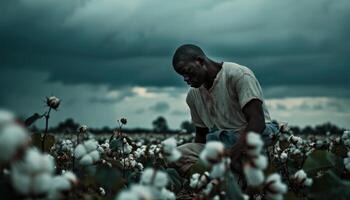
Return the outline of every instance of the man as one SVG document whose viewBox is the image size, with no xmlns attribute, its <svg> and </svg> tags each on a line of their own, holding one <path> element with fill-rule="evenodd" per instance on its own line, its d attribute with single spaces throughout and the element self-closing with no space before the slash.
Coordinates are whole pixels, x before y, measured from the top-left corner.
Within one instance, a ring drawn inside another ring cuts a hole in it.
<svg viewBox="0 0 350 200">
<path fill-rule="evenodd" d="M 192 121 L 196 128 L 195 143 L 191 143 L 178 147 L 184 156 L 175 165 L 181 172 L 186 173 L 193 164 L 198 160 L 198 156 L 206 141 L 219 141 L 223 142 L 226 148 L 231 149 L 232 153 L 238 156 L 244 147 L 244 136 L 247 132 L 252 131 L 260 133 L 267 143 L 270 135 L 278 132 L 278 125 L 271 122 L 270 116 L 265 104 L 261 87 L 253 72 L 248 68 L 238 64 L 230 62 L 216 62 L 206 56 L 200 47 L 190 44 L 186 44 L 177 48 L 174 54 L 172 63 L 175 71 L 183 77 L 185 82 L 191 87 L 187 95 L 186 101 L 190 109 Z"/>
</svg>

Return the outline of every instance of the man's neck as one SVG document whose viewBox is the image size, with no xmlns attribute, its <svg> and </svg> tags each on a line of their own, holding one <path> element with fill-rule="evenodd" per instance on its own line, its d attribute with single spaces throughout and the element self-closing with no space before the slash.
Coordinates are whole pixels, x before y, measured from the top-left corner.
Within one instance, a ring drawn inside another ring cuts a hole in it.
<svg viewBox="0 0 350 200">
<path fill-rule="evenodd" d="M 219 63 L 215 62 L 210 60 L 208 66 L 208 76 L 207 80 L 204 84 L 204 86 L 208 91 L 212 86 L 214 81 L 217 75 L 222 68 L 223 62 Z"/>
</svg>

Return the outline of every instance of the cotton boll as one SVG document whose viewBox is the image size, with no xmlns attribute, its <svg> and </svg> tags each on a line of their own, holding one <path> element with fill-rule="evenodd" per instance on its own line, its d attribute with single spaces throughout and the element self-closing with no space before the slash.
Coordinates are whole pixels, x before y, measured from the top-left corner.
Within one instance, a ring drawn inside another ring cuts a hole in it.
<svg viewBox="0 0 350 200">
<path fill-rule="evenodd" d="M 258 186 L 263 183 L 264 179 L 264 175 L 262 171 L 262 170 L 255 168 L 249 165 L 245 165 L 243 170 L 247 181 L 247 184 L 250 186 Z"/>
<path fill-rule="evenodd" d="M 314 181 L 310 178 L 307 178 L 307 175 L 304 170 L 300 170 L 296 172 L 293 177 L 296 181 L 298 183 L 302 185 L 303 186 L 311 186 L 313 182 Z"/>
<path fill-rule="evenodd" d="M 54 176 L 52 182 L 51 187 L 48 193 L 47 198 L 48 199 L 53 200 L 62 199 L 63 197 L 63 192 L 66 191 L 70 190 L 71 186 L 71 184 L 67 178 L 63 176 Z"/>
<path fill-rule="evenodd" d="M 288 157 L 288 154 L 284 152 L 282 152 L 280 156 L 281 161 L 286 161 Z"/>
<path fill-rule="evenodd" d="M 207 143 L 206 144 L 203 150 L 200 154 L 200 158 L 205 164 L 210 165 L 220 161 L 221 156 L 223 155 L 224 149 L 224 145 L 220 142 L 215 141 L 211 141 Z"/>
<path fill-rule="evenodd" d="M 87 152 L 90 152 L 96 150 L 98 145 L 96 144 L 98 144 L 97 141 L 93 140 L 95 139 L 91 139 L 89 140 L 84 142 L 84 144 L 83 144 Z"/>
<path fill-rule="evenodd" d="M 71 182 L 74 183 L 74 184 L 78 182 L 78 180 L 76 176 L 73 172 L 69 171 L 65 172 L 61 175 Z"/>
<path fill-rule="evenodd" d="M 130 189 L 129 190 L 125 190 L 119 193 L 116 198 L 115 200 L 151 200 L 155 199 L 152 194 L 152 193 L 151 189 L 147 186 L 137 185 L 131 185 Z"/>
<path fill-rule="evenodd" d="M 201 188 L 209 182 L 208 176 L 209 178 L 209 173 L 207 172 L 203 173 L 205 174 L 200 174 L 196 173 L 191 176 L 190 183 L 190 187 L 196 189 Z"/>
<path fill-rule="evenodd" d="M 269 200 L 283 200 L 284 198 L 283 199 L 283 194 L 276 193 L 278 194 L 267 193 L 265 196 L 266 199 Z"/>
<path fill-rule="evenodd" d="M 255 146 L 253 147 L 263 146 L 264 143 L 263 142 L 261 138 L 260 134 L 253 132 L 249 132 L 247 135 L 246 141 L 249 146 Z"/>
<path fill-rule="evenodd" d="M 11 174 L 11 180 L 12 184 L 16 190 L 23 194 L 31 193 L 38 194 L 46 193 L 49 189 L 51 184 L 52 178 L 52 174 L 54 170 L 54 162 L 52 156 L 46 154 L 42 154 L 35 148 L 31 148 L 26 151 L 24 158 L 12 164 L 11 169 L 12 173 Z"/>
<path fill-rule="evenodd" d="M 79 161 L 79 164 L 87 166 L 88 165 L 92 165 L 93 164 L 93 160 L 91 156 L 87 154 L 88 155 L 83 156 Z"/>
<path fill-rule="evenodd" d="M 66 191 L 70 189 L 71 188 L 71 184 L 69 180 L 68 178 L 67 180 L 67 177 L 60 175 L 62 176 L 55 176 L 53 179 L 53 188 L 56 190 L 62 191 Z"/>
<path fill-rule="evenodd" d="M 166 152 L 168 152 L 168 153 L 173 151 L 173 149 L 175 149 L 177 145 L 177 143 L 176 139 L 172 137 L 173 138 L 169 138 L 165 140 L 162 142 L 163 146 L 163 150 Z"/>
<path fill-rule="evenodd" d="M 248 146 L 247 154 L 251 156 L 258 156 L 261 152 L 264 144 L 262 140 L 260 135 L 254 132 L 249 132 L 246 137 L 246 141 Z"/>
<path fill-rule="evenodd" d="M 174 162 L 178 160 L 181 156 L 181 152 L 176 149 L 177 143 L 176 139 L 174 138 L 169 138 L 162 142 L 163 148 L 163 152 L 168 162 Z"/>
<path fill-rule="evenodd" d="M 42 173 L 37 175 L 32 178 L 32 192 L 35 194 L 44 194 L 48 192 L 51 186 L 52 182 L 52 178 L 51 174 L 46 173 Z"/>
<path fill-rule="evenodd" d="M 52 156 L 48 154 L 44 154 L 42 157 L 41 161 L 42 167 L 42 172 L 51 173 L 53 173 L 55 169 L 55 160 Z"/>
<path fill-rule="evenodd" d="M 176 149 L 174 149 L 170 154 L 169 156 L 166 156 L 167 161 L 170 162 L 174 162 L 180 159 L 181 155 L 181 152 Z"/>
<path fill-rule="evenodd" d="M 134 160 L 130 160 L 130 165 L 133 169 L 137 164 L 138 163 Z"/>
<path fill-rule="evenodd" d="M 142 163 L 137 163 L 137 165 L 136 165 L 139 170 L 141 171 L 145 168 L 144 167 Z"/>
<path fill-rule="evenodd" d="M 42 154 L 35 148 L 31 148 L 26 151 L 26 152 L 24 160 L 24 169 L 32 173 L 40 173 L 44 172 L 51 173 L 54 171 L 55 166 L 53 157 L 47 154 Z"/>
<path fill-rule="evenodd" d="M 287 191 L 287 186 L 283 183 L 281 181 L 281 176 L 279 174 L 275 173 L 267 177 L 266 182 L 266 183 L 269 187 L 270 190 L 275 192 L 276 193 L 286 193 Z"/>
<path fill-rule="evenodd" d="M 105 196 L 106 195 L 106 191 L 103 189 L 105 188 L 99 187 L 99 191 L 102 196 Z"/>
<path fill-rule="evenodd" d="M 0 155 L 0 162 L 2 162 L 9 161 L 14 155 L 17 151 L 19 147 L 27 143 L 29 140 L 28 132 L 22 127 L 15 124 L 8 124 L 3 127 L 2 128 L 0 134 L 0 152 L 2 152 Z"/>
<path fill-rule="evenodd" d="M 79 144 L 75 149 L 74 154 L 75 158 L 79 159 L 80 158 L 84 156 L 87 152 L 84 146 L 85 145 Z"/>
<path fill-rule="evenodd" d="M 289 141 L 296 145 L 298 145 L 298 146 L 302 144 L 303 142 L 302 138 L 297 136 L 291 135 L 289 139 Z"/>
<path fill-rule="evenodd" d="M 191 175 L 189 186 L 192 188 L 196 189 L 197 188 L 201 188 L 197 185 L 199 184 L 199 179 L 201 175 L 198 173 L 194 173 L 196 174 L 192 174 L 192 177 Z"/>
<path fill-rule="evenodd" d="M 304 181 L 304 185 L 309 187 L 313 184 L 313 180 L 311 178 L 308 178 Z"/>
<path fill-rule="evenodd" d="M 116 199 L 117 200 L 140 200 L 139 195 L 138 197 L 137 193 L 134 193 L 130 191 L 123 191 L 119 193 Z"/>
<path fill-rule="evenodd" d="M 300 182 L 307 177 L 307 175 L 304 170 L 300 170 L 298 171 L 294 174 L 294 178 L 298 180 Z"/>
<path fill-rule="evenodd" d="M 6 110 L 0 109 L 0 126 L 6 124 L 10 123 L 15 121 L 15 115 L 11 112 Z"/>
<path fill-rule="evenodd" d="M 58 107 L 60 103 L 60 99 L 55 96 L 50 96 L 52 97 L 46 97 L 46 102 L 47 106 L 51 108 L 56 110 Z"/>
<path fill-rule="evenodd" d="M 207 195 L 208 196 L 210 194 L 214 187 L 214 185 L 211 181 L 210 184 L 209 182 L 204 190 L 203 188 L 203 193 Z"/>
<path fill-rule="evenodd" d="M 139 199 L 148 200 L 154 199 L 154 198 L 149 187 L 140 185 L 132 185 L 130 189 L 131 191 L 132 192 L 137 194 L 139 198 Z"/>
<path fill-rule="evenodd" d="M 88 128 L 88 126 L 86 125 L 82 125 L 76 130 L 80 133 L 86 133 Z"/>
<path fill-rule="evenodd" d="M 154 181 L 153 185 L 158 188 L 162 188 L 166 186 L 168 183 L 168 177 L 166 173 L 159 171 L 158 171 Z"/>
<path fill-rule="evenodd" d="M 343 162 L 346 169 L 346 170 L 350 171 L 350 152 L 348 152 L 347 155 L 349 157 L 344 158 Z"/>
<path fill-rule="evenodd" d="M 130 154 L 132 151 L 132 146 L 127 143 L 128 144 L 124 144 L 123 152 L 124 151 L 123 153 L 126 154 Z"/>
<path fill-rule="evenodd" d="M 249 200 L 249 196 L 246 194 L 242 194 L 243 200 Z"/>
<path fill-rule="evenodd" d="M 253 162 L 255 166 L 259 169 L 263 170 L 267 168 L 268 164 L 268 161 L 266 156 L 260 155 L 258 157 L 253 159 Z"/>
<path fill-rule="evenodd" d="M 140 183 L 144 185 L 152 185 L 158 188 L 162 188 L 166 186 L 168 183 L 168 178 L 167 174 L 163 172 L 158 170 L 157 171 L 153 171 L 155 170 L 151 168 L 147 168 L 143 173 L 141 176 L 141 178 Z M 153 175 L 154 177 L 154 179 L 152 181 Z M 156 173 L 155 177 L 153 174 Z"/>
<path fill-rule="evenodd" d="M 20 193 L 20 194 L 24 194 L 24 195 L 29 193 L 30 191 L 31 185 L 31 181 L 30 176 L 20 172 L 16 167 L 13 167 L 11 171 L 11 177 L 10 175 L 12 185 L 16 191 Z"/>
<path fill-rule="evenodd" d="M 224 175 L 225 173 L 229 168 L 231 161 L 229 158 L 226 158 L 221 161 L 221 162 L 214 165 L 213 165 L 210 175 L 211 178 L 224 178 Z"/>
<path fill-rule="evenodd" d="M 170 191 L 165 188 L 162 188 L 159 196 L 161 198 L 159 199 L 166 200 L 176 200 L 176 197 L 174 193 Z"/>
<path fill-rule="evenodd" d="M 224 164 L 225 163 L 219 163 L 214 165 L 213 165 L 212 169 L 210 173 L 210 177 L 213 178 L 222 178 L 222 177 L 224 174 L 226 170 L 226 168 Z"/>
<path fill-rule="evenodd" d="M 99 161 L 100 157 L 100 155 L 98 151 L 96 150 L 93 151 L 88 154 L 91 156 L 91 157 L 93 161 L 94 162 L 95 162 Z"/>
</svg>

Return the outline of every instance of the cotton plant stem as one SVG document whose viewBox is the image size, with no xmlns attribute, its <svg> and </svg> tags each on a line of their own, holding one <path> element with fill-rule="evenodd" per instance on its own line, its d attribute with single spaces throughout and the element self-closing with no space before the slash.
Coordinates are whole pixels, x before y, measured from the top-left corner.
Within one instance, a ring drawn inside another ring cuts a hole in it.
<svg viewBox="0 0 350 200">
<path fill-rule="evenodd" d="M 49 109 L 46 115 L 45 116 L 46 123 L 45 126 L 45 130 L 44 135 L 42 139 L 42 152 L 44 152 L 44 146 L 46 138 L 46 137 L 48 130 L 48 121 L 50 116 L 51 108 L 50 106 Z"/>
</svg>

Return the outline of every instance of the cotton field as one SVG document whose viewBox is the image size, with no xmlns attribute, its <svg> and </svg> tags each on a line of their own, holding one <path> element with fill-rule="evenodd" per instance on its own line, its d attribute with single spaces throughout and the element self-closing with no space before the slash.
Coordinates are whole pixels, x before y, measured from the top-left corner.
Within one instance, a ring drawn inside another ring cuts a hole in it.
<svg viewBox="0 0 350 200">
<path fill-rule="evenodd" d="M 287 126 L 281 126 L 279 134 L 271 138 L 272 143 L 266 146 L 258 133 L 249 132 L 245 139 L 247 148 L 243 155 L 238 159 L 232 156 L 232 152 L 226 150 L 221 142 L 207 142 L 200 154 L 199 159 L 191 168 L 187 174 L 180 174 L 173 164 L 183 157 L 182 152 L 176 147 L 194 141 L 193 134 L 174 134 L 170 136 L 158 135 L 150 135 L 146 137 L 130 136 L 123 132 L 123 126 L 127 126 L 127 118 L 118 119 L 118 128 L 113 132 L 103 136 L 96 136 L 90 133 L 87 125 L 83 125 L 69 137 L 61 137 L 45 132 L 41 134 L 30 133 L 23 123 L 19 122 L 14 114 L 8 111 L 0 110 L 0 145 L 1 189 L 2 199 L 93 199 L 138 200 L 212 199 L 216 200 L 225 199 L 264 199 L 269 200 L 292 199 L 350 199 L 350 132 L 346 131 L 340 136 L 319 137 L 311 136 L 304 138 L 291 134 Z M 59 106 L 59 99 L 52 97 L 47 99 L 48 112 L 37 118 L 45 118 L 47 128 L 50 112 Z"/>
</svg>

